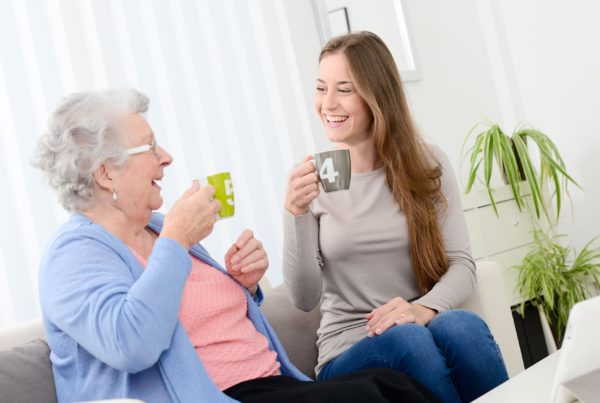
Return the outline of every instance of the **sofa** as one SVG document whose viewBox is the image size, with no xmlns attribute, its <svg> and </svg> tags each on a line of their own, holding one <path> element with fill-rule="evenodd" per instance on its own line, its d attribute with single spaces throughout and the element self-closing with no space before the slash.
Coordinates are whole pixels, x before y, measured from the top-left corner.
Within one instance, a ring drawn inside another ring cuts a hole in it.
<svg viewBox="0 0 600 403">
<path fill-rule="evenodd" d="M 26 402 L 31 403 L 51 403 L 56 401 L 52 371 L 49 359 L 49 348 L 45 341 L 44 329 L 40 320 L 34 320 L 5 329 L 0 329 L 0 403 Z M 511 377 L 523 370 L 523 364 L 506 292 L 503 288 L 503 276 L 501 268 L 493 262 L 477 262 L 477 286 L 474 293 L 462 307 L 478 313 L 486 322 L 499 345 Z M 261 307 L 278 335 L 292 362 L 304 373 L 313 378 L 317 359 L 316 334 L 320 319 L 320 312 L 318 307 L 310 312 L 303 312 L 294 307 L 287 296 L 285 286 L 279 286 L 265 290 L 265 300 Z"/>
</svg>

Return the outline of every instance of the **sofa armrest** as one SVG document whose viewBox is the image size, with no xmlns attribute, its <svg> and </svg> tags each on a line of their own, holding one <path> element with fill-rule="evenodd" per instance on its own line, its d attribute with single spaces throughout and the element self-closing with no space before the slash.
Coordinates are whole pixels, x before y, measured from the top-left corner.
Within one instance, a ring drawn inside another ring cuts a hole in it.
<svg viewBox="0 0 600 403">
<path fill-rule="evenodd" d="M 476 261 L 477 271 L 477 284 L 473 293 L 461 307 L 477 313 L 487 324 L 502 353 L 508 372 L 511 377 L 523 371 L 524 367 L 510 305 L 505 288 L 504 277 L 502 269 L 496 262 L 490 261 Z"/>
<path fill-rule="evenodd" d="M 20 323 L 5 329 L 0 329 L 0 349 L 8 348 L 23 345 L 37 339 L 45 339 L 45 331 L 41 319 L 36 319 L 29 321 Z"/>
</svg>

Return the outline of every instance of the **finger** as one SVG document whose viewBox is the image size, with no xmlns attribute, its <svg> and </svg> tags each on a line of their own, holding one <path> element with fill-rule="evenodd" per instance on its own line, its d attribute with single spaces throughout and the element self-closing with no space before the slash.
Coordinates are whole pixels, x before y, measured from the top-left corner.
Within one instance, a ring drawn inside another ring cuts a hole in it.
<svg viewBox="0 0 600 403">
<path fill-rule="evenodd" d="M 237 244 L 238 249 L 242 249 L 248 242 L 250 240 L 254 238 L 254 236 L 253 232 L 249 229 L 244 229 L 236 241 L 236 246 Z"/>
<path fill-rule="evenodd" d="M 237 263 L 239 265 L 243 267 L 258 261 L 265 259 L 266 255 L 263 251 L 259 249 L 255 249 Z"/>
<path fill-rule="evenodd" d="M 392 326 L 395 325 L 395 321 L 392 319 L 387 319 L 380 324 L 374 329 L 374 333 L 378 335 L 382 334 L 384 332 Z"/>
<path fill-rule="evenodd" d="M 217 215 L 221 209 L 222 206 L 220 201 L 216 199 L 212 199 L 214 200 L 210 200 L 208 204 L 209 208 L 209 210 L 208 210 L 215 219 L 216 220 L 217 219 Z"/>
<path fill-rule="evenodd" d="M 215 192 L 215 188 L 212 185 L 208 184 L 202 184 L 204 185 L 200 185 L 199 191 L 202 195 L 208 197 L 206 198 L 211 198 L 213 197 Z"/>
<path fill-rule="evenodd" d="M 297 197 L 303 197 L 313 192 L 319 191 L 318 190 L 318 181 L 316 180 L 313 182 L 307 183 L 300 185 L 298 185 L 294 190 L 296 198 Z"/>
<path fill-rule="evenodd" d="M 225 254 L 225 260 L 226 264 L 231 262 L 231 259 L 232 257 L 239 249 L 236 244 L 232 244 Z"/>
<path fill-rule="evenodd" d="M 396 318 L 395 323 L 397 324 L 408 323 L 412 323 L 416 321 L 415 318 L 415 317 L 412 313 L 408 312 L 403 312 L 405 313 L 402 313 Z"/>
<path fill-rule="evenodd" d="M 318 196 L 319 192 L 318 190 L 311 193 L 296 200 L 296 204 L 301 205 L 307 206 Z"/>
<path fill-rule="evenodd" d="M 251 238 L 243 245 L 237 253 L 233 256 L 232 261 L 234 264 L 238 264 L 240 262 L 256 250 L 258 249 L 262 249 L 262 245 L 259 241 L 254 238 Z"/>
<path fill-rule="evenodd" d="M 300 164 L 290 172 L 290 179 L 295 179 L 303 177 L 307 175 L 316 170 L 315 166 L 311 162 L 307 162 L 310 160 L 306 160 Z"/>
<path fill-rule="evenodd" d="M 377 323 L 382 317 L 386 315 L 390 312 L 394 310 L 394 306 L 389 302 L 373 310 L 372 313 L 370 321 L 372 323 Z"/>
<path fill-rule="evenodd" d="M 245 274 L 262 271 L 263 273 L 267 270 L 268 266 L 268 262 L 265 258 L 260 260 L 256 261 L 247 265 L 242 266 L 240 271 Z"/>
<path fill-rule="evenodd" d="M 309 172 L 304 175 L 295 179 L 293 183 L 293 188 L 297 191 L 301 190 L 310 185 L 317 184 L 319 180 L 318 175 L 314 172 Z"/>
<path fill-rule="evenodd" d="M 384 314 L 381 314 L 368 322 L 369 330 L 377 333 L 377 329 L 385 329 L 386 323 L 395 323 L 396 314 L 395 316 L 393 312 L 389 312 Z"/>
<path fill-rule="evenodd" d="M 198 179 L 194 179 L 192 182 L 191 186 L 182 194 L 182 198 L 186 198 L 197 192 L 200 188 L 201 186 Z"/>
</svg>

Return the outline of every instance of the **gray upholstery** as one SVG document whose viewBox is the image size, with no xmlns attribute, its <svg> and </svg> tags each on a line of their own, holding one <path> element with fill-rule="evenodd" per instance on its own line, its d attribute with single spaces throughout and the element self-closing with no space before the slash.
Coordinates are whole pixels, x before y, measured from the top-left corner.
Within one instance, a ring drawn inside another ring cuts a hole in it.
<svg viewBox="0 0 600 403">
<path fill-rule="evenodd" d="M 274 329 L 283 345 L 290 359 L 303 373 L 312 378 L 315 376 L 314 369 L 317 363 L 316 332 L 319 326 L 320 318 L 320 311 L 318 306 L 310 312 L 306 313 L 294 307 L 286 294 L 285 286 L 280 285 L 265 292 L 265 298 L 263 303 L 261 309 Z"/>
<path fill-rule="evenodd" d="M 49 355 L 50 352 L 48 346 L 44 340 L 38 339 L 21 346 L 0 350 L 0 403 L 26 402 L 31 403 L 51 403 L 56 402 L 56 395 Z"/>
</svg>

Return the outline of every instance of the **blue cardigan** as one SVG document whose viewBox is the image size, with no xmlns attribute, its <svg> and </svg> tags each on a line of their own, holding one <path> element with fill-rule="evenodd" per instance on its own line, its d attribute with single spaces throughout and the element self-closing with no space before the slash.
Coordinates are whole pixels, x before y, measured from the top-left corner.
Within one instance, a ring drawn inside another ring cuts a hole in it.
<svg viewBox="0 0 600 403">
<path fill-rule="evenodd" d="M 207 374 L 178 318 L 184 285 L 191 268 L 191 257 L 178 242 L 164 238 L 157 239 L 145 271 L 125 244 L 99 225 L 79 214 L 73 214 L 56 234 L 42 260 L 40 272 L 40 296 L 44 323 L 50 348 L 58 400 L 64 402 L 128 397 L 141 399 L 147 402 L 218 402 L 233 401 L 217 388 Z M 310 380 L 291 364 L 277 337 L 258 307 L 263 297 L 259 287 L 254 300 L 246 290 L 248 305 L 248 316 L 256 328 L 269 342 L 269 348 L 277 353 L 283 374 L 303 380 Z M 214 268 L 228 275 L 200 244 L 196 244 L 189 252 Z M 162 227 L 163 216 L 155 212 L 148 227 L 159 233 Z"/>
</svg>

